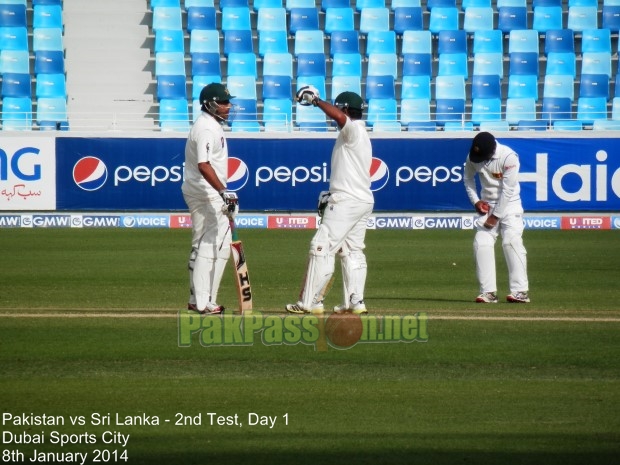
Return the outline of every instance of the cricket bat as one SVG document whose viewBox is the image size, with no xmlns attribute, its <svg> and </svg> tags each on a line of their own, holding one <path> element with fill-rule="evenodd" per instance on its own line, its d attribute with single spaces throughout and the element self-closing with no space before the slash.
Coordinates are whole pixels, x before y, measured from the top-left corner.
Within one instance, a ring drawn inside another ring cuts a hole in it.
<svg viewBox="0 0 620 465">
<path fill-rule="evenodd" d="M 243 314 L 252 312 L 252 294 L 250 280 L 242 242 L 239 239 L 235 228 L 234 219 L 230 219 L 230 228 L 232 237 L 231 248 L 233 256 L 233 261 L 234 265 L 233 269 L 235 276 L 235 283 L 237 288 L 239 301 L 239 311 Z"/>
</svg>

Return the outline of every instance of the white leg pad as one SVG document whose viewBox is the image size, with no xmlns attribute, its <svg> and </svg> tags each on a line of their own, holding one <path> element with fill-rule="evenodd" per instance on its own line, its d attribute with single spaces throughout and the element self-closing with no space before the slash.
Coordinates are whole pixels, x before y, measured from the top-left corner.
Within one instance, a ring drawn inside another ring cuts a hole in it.
<svg viewBox="0 0 620 465">
<path fill-rule="evenodd" d="M 334 271 L 335 259 L 334 255 L 330 254 L 327 241 L 323 239 L 323 235 L 319 230 L 311 242 L 307 269 L 303 287 L 300 296 L 300 301 L 305 309 L 311 308 L 314 304 L 319 303 L 317 299 L 321 300 L 322 291 L 331 278 Z"/>
<path fill-rule="evenodd" d="M 502 244 L 509 275 L 509 284 L 511 293 L 529 290 L 529 285 L 527 273 L 527 253 L 523 243 L 520 233 L 511 233 L 506 231 L 503 236 Z"/>
<path fill-rule="evenodd" d="M 343 289 L 346 293 L 344 297 L 347 305 L 350 303 L 355 304 L 364 300 L 364 294 L 367 271 L 367 264 L 365 254 L 360 251 L 355 251 L 341 257 L 343 277 Z"/>
<path fill-rule="evenodd" d="M 196 304 L 195 291 L 193 280 L 193 276 L 194 272 L 195 262 L 197 255 L 197 248 L 192 248 L 189 258 L 188 265 L 189 276 L 190 290 L 190 295 L 188 303 L 192 304 Z"/>
<path fill-rule="evenodd" d="M 479 230 L 476 233 L 474 241 L 474 253 L 476 265 L 476 272 L 480 287 L 480 293 L 497 291 L 496 279 L 495 252 L 494 248 L 497 235 L 490 232 Z"/>
</svg>

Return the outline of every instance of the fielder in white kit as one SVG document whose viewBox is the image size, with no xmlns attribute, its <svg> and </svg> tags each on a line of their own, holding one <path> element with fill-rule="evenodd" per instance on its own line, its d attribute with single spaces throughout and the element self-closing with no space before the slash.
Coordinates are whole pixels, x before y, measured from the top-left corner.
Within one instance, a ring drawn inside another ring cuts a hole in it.
<svg viewBox="0 0 620 465">
<path fill-rule="evenodd" d="M 343 303 L 333 308 L 336 313 L 350 311 L 358 314 L 367 313 L 364 301 L 364 294 L 367 271 L 367 261 L 364 253 L 366 226 L 374 205 L 374 197 L 370 188 L 370 170 L 372 159 L 372 146 L 362 116 L 364 104 L 360 96 L 352 92 L 343 92 L 336 97 L 333 105 L 320 99 L 317 89 L 306 86 L 297 92 L 297 101 L 303 104 L 316 106 L 337 123 L 339 134 L 332 152 L 329 191 L 320 197 L 319 209 L 323 211 L 322 221 L 311 242 L 306 273 L 298 303 L 285 305 L 289 313 L 324 313 L 323 299 L 328 291 L 334 271 L 336 254 L 340 256 L 343 276 Z"/>
<path fill-rule="evenodd" d="M 464 175 L 465 188 L 470 201 L 481 216 L 475 223 L 474 251 L 477 277 L 480 285 L 480 293 L 475 301 L 481 303 L 498 303 L 497 295 L 495 253 L 495 245 L 498 235 L 502 235 L 502 246 L 508 270 L 510 293 L 507 297 L 507 302 L 520 303 L 530 303 L 526 250 L 523 244 L 522 236 L 524 228 L 523 211 L 520 195 L 520 187 L 518 179 L 520 165 L 518 155 L 508 146 L 498 143 L 493 135 L 487 132 L 481 132 L 474 137 L 470 151 L 465 164 Z M 481 190 L 479 197 L 474 179 L 477 173 L 480 182 Z"/>
</svg>

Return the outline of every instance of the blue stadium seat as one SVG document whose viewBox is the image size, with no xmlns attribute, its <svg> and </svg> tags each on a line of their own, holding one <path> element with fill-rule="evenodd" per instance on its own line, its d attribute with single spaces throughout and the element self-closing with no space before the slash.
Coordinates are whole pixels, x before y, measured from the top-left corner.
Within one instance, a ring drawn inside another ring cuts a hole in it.
<svg viewBox="0 0 620 465">
<path fill-rule="evenodd" d="M 365 34 L 372 31 L 390 30 L 390 14 L 388 8 L 383 7 L 381 8 L 363 8 L 360 13 L 360 22 L 359 29 L 360 33 Z"/>
<path fill-rule="evenodd" d="M 201 7 L 195 6 L 187 8 L 187 31 L 191 33 L 194 29 L 211 30 L 216 30 L 216 9 L 212 6 L 205 6 Z"/>
<path fill-rule="evenodd" d="M 386 4 L 385 0 L 356 0 L 355 5 L 356 9 L 361 12 L 363 9 L 368 8 L 383 8 L 387 5 Z"/>
<path fill-rule="evenodd" d="M 184 54 L 181 52 L 161 52 L 155 54 L 155 76 L 170 75 L 185 75 L 185 65 Z"/>
<path fill-rule="evenodd" d="M 468 75 L 468 57 L 466 53 L 445 53 L 439 55 L 438 64 L 438 76 L 448 76 L 453 75 L 462 76 L 467 79 Z"/>
<path fill-rule="evenodd" d="M 296 105 L 295 120 L 295 124 L 302 131 L 311 131 L 316 132 L 318 131 L 323 132 L 328 130 L 328 127 L 325 113 L 318 108 L 311 106 L 304 106 L 298 103 Z"/>
<path fill-rule="evenodd" d="M 606 74 L 610 79 L 612 75 L 611 58 L 611 53 L 607 52 L 584 52 L 582 55 L 582 61 L 581 74 Z"/>
<path fill-rule="evenodd" d="M 532 3 L 533 8 L 536 8 L 541 6 L 545 7 L 554 6 L 562 6 L 562 0 L 533 0 Z"/>
<path fill-rule="evenodd" d="M 580 32 L 587 29 L 598 29 L 598 9 L 596 6 L 592 7 L 588 6 L 573 6 L 568 8 L 567 24 L 567 28 L 576 32 Z"/>
<path fill-rule="evenodd" d="M 392 76 L 384 75 L 368 75 L 366 82 L 366 100 L 377 99 L 395 99 L 395 81 Z"/>
<path fill-rule="evenodd" d="M 180 8 L 180 0 L 149 0 L 149 1 L 151 8 L 160 7 L 175 7 Z"/>
<path fill-rule="evenodd" d="M 257 15 L 257 31 L 287 31 L 287 26 L 286 9 L 282 7 L 276 8 L 259 8 Z"/>
<path fill-rule="evenodd" d="M 0 27 L 27 27 L 26 6 L 22 4 L 12 4 L 0 3 Z M 36 6 L 35 11 L 40 7 Z"/>
<path fill-rule="evenodd" d="M 539 6 L 533 9 L 533 17 L 532 28 L 543 34 L 550 30 L 558 30 L 563 28 L 562 11 L 562 6 Z"/>
<path fill-rule="evenodd" d="M 399 121 L 395 121 L 378 121 L 373 124 L 372 129 L 373 132 L 402 132 L 402 126 Z"/>
<path fill-rule="evenodd" d="M 501 88 L 500 77 L 497 75 L 473 75 L 472 78 L 471 94 L 473 99 L 501 99 Z"/>
<path fill-rule="evenodd" d="M 492 7 L 492 3 L 491 0 L 462 0 L 461 4 L 461 8 L 463 11 L 471 7 Z"/>
<path fill-rule="evenodd" d="M 499 52 L 495 53 L 475 53 L 473 59 L 473 75 L 496 75 L 500 77 L 504 76 L 503 67 L 503 54 Z"/>
<path fill-rule="evenodd" d="M 0 74 L 11 73 L 19 73 L 30 74 L 30 58 L 28 50 L 0 50 Z M 35 68 L 37 63 L 36 57 L 40 52 L 35 53 Z M 63 62 L 63 70 L 64 68 L 64 60 Z"/>
<path fill-rule="evenodd" d="M 429 25 L 428 30 L 437 35 L 440 31 L 451 30 L 455 30 L 459 29 L 459 10 L 455 7 L 435 7 L 430 11 Z"/>
<path fill-rule="evenodd" d="M 220 0 L 220 8 L 236 7 L 240 7 L 240 8 L 249 6 L 249 1 L 247 0 Z"/>
<path fill-rule="evenodd" d="M 255 76 L 245 75 L 234 75 L 227 77 L 227 87 L 231 95 L 233 95 L 237 98 L 244 99 L 257 99 L 257 84 Z"/>
<path fill-rule="evenodd" d="M 361 86 L 361 78 L 358 76 L 333 76 L 332 79 L 331 93 L 331 97 L 332 103 L 338 95 L 343 92 L 348 91 L 354 92 L 358 94 L 358 95 L 362 95 Z"/>
<path fill-rule="evenodd" d="M 330 55 L 333 55 L 337 53 L 360 53 L 359 40 L 359 31 L 334 31 L 331 33 L 330 46 Z"/>
<path fill-rule="evenodd" d="M 467 53 L 467 33 L 463 30 L 443 30 L 438 33 L 438 48 L 437 50 L 439 55 L 446 53 Z"/>
<path fill-rule="evenodd" d="M 62 0 L 32 0 L 32 4 L 34 5 L 41 4 L 46 4 L 53 5 L 55 4 L 60 5 L 62 4 Z"/>
<path fill-rule="evenodd" d="M 42 73 L 36 75 L 36 79 L 35 94 L 37 98 L 46 97 L 52 98 L 57 97 L 67 98 L 66 80 L 64 73 L 58 73 L 52 74 Z M 183 83 L 184 81 L 184 75 L 183 77 Z"/>
<path fill-rule="evenodd" d="M 326 61 L 324 53 L 304 53 L 297 56 L 297 69 L 296 76 L 326 76 Z"/>
<path fill-rule="evenodd" d="M 186 83 L 186 79 L 184 75 L 178 75 L 174 76 L 171 75 L 167 76 L 157 76 L 157 96 L 158 100 L 167 99 L 180 99 L 187 98 Z"/>
<path fill-rule="evenodd" d="M 608 29 L 590 29 L 582 31 L 581 46 L 581 53 L 592 52 L 603 52 L 610 53 L 612 52 L 611 41 L 611 31 Z"/>
<path fill-rule="evenodd" d="M 524 98 L 538 100 L 538 75 L 510 75 L 508 82 L 508 98 L 513 98 L 517 99 Z"/>
<path fill-rule="evenodd" d="M 260 126 L 258 119 L 257 101 L 254 99 L 240 99 L 236 98 L 231 100 L 231 102 L 234 106 L 234 115 L 231 122 L 231 132 L 260 132 Z"/>
<path fill-rule="evenodd" d="M 152 26 L 153 30 L 164 29 L 182 29 L 182 18 L 181 9 L 177 7 L 154 7 L 152 13 Z"/>
<path fill-rule="evenodd" d="M 590 125 L 596 120 L 607 120 L 607 98 L 603 97 L 579 97 L 577 104 L 577 120 L 581 121 L 583 124 Z"/>
<path fill-rule="evenodd" d="M 588 97 L 593 98 L 598 97 L 602 97 L 607 100 L 610 96 L 610 88 L 609 77 L 606 75 L 599 75 L 581 74 L 580 78 L 579 95 L 581 97 Z"/>
<path fill-rule="evenodd" d="M 543 97 L 542 106 L 542 112 L 541 119 L 550 123 L 552 123 L 558 120 L 568 120 L 572 119 L 572 106 L 570 98 Z"/>
<path fill-rule="evenodd" d="M 448 121 L 443 121 L 443 128 L 444 132 L 466 132 L 475 130 L 473 123 L 470 121 L 465 121 L 461 118 L 457 118 L 456 120 Z M 451 106 L 447 109 L 454 112 L 459 109 L 453 106 Z"/>
<path fill-rule="evenodd" d="M 374 53 L 368 56 L 368 62 L 367 75 L 389 75 L 396 79 L 398 75 L 397 71 L 398 67 L 398 58 L 396 54 Z"/>
<path fill-rule="evenodd" d="M 342 8 L 336 8 L 330 7 L 325 10 L 325 25 L 324 30 L 328 35 L 335 31 L 351 31 L 355 30 L 354 23 L 354 10 L 349 6 Z"/>
<path fill-rule="evenodd" d="M 430 10 L 437 8 L 452 7 L 452 8 L 456 7 L 456 0 L 427 0 L 427 9 Z"/>
<path fill-rule="evenodd" d="M 508 123 L 516 125 L 521 121 L 529 121 L 536 120 L 536 100 L 533 98 L 509 98 L 506 99 L 505 119 Z"/>
<path fill-rule="evenodd" d="M 288 35 L 286 31 L 258 31 L 258 44 L 259 54 L 262 58 L 266 53 L 288 53 Z"/>
<path fill-rule="evenodd" d="M 26 97 L 30 98 L 32 96 L 31 85 L 31 78 L 30 74 L 7 73 L 2 76 L 1 97 Z"/>
<path fill-rule="evenodd" d="M 391 122 L 398 121 L 398 116 L 397 103 L 395 99 L 386 98 L 386 99 L 368 99 L 367 121 L 368 125 L 372 126 L 379 122 Z"/>
<path fill-rule="evenodd" d="M 362 73 L 362 64 L 361 55 L 358 53 L 337 53 L 333 55 L 332 72 L 332 77 L 341 76 L 355 76 L 361 79 Z"/>
<path fill-rule="evenodd" d="M 281 99 L 280 98 L 292 99 L 292 80 L 290 76 L 285 76 L 263 75 L 262 99 L 271 98 Z"/>
<path fill-rule="evenodd" d="M 527 9 L 525 6 L 521 7 L 513 7 L 507 6 L 498 8 L 498 24 L 497 28 L 504 33 L 509 33 L 514 30 L 523 30 L 527 29 Z"/>
<path fill-rule="evenodd" d="M 285 7 L 287 10 L 291 10 L 295 8 L 314 8 L 315 6 L 315 1 L 313 0 L 286 0 L 285 3 Z"/>
<path fill-rule="evenodd" d="M 1 116 L 2 120 L 2 128 L 4 131 L 17 130 L 23 130 L 28 131 L 32 129 L 32 99 L 29 97 L 5 97 L 3 100 L 3 104 Z"/>
<path fill-rule="evenodd" d="M 560 131 L 580 131 L 583 129 L 583 125 L 581 121 L 575 120 L 558 120 L 553 122 L 552 126 L 553 130 Z"/>
<path fill-rule="evenodd" d="M 465 100 L 466 96 L 465 89 L 465 81 L 462 76 L 437 76 L 435 80 L 435 99 L 450 99 Z"/>
<path fill-rule="evenodd" d="M 263 103 L 263 119 L 265 131 L 270 132 L 291 132 L 293 123 L 292 120 L 292 111 L 293 101 L 289 99 L 265 99 Z"/>
<path fill-rule="evenodd" d="M 321 0 L 321 8 L 324 12 L 325 11 L 329 8 L 342 8 L 349 7 L 350 5 L 350 0 Z"/>
<path fill-rule="evenodd" d="M 517 129 L 519 131 L 546 131 L 548 128 L 548 122 L 541 120 L 521 120 L 518 122 Z"/>
<path fill-rule="evenodd" d="M 402 39 L 402 54 L 411 53 L 418 53 L 431 54 L 433 53 L 432 46 L 432 36 L 430 31 L 404 31 Z"/>
<path fill-rule="evenodd" d="M 424 122 L 431 121 L 430 99 L 418 98 L 420 99 L 412 98 L 405 98 L 401 100 L 401 107 L 400 122 L 404 125 L 408 125 L 415 122 Z"/>
<path fill-rule="evenodd" d="M 390 7 L 393 11 L 397 8 L 406 7 L 421 7 L 421 0 L 392 0 L 391 3 Z"/>
<path fill-rule="evenodd" d="M 539 36 L 537 30 L 528 29 L 526 30 L 512 30 L 509 34 L 508 53 L 520 52 L 533 53 L 539 53 Z"/>
<path fill-rule="evenodd" d="M 283 7 L 283 1 L 281 0 L 255 0 L 252 2 L 252 6 L 255 11 L 258 11 L 263 8 L 279 8 Z"/>
<path fill-rule="evenodd" d="M 401 99 L 424 99 L 431 100 L 431 81 L 430 76 L 423 76 L 402 76 L 402 82 Z"/>
<path fill-rule="evenodd" d="M 475 125 L 479 125 L 481 122 L 490 121 L 498 121 L 502 119 L 501 106 L 501 98 L 484 98 L 480 99 L 472 99 L 472 113 L 471 120 Z"/>
<path fill-rule="evenodd" d="M 620 97 L 614 97 L 612 100 L 612 108 L 611 119 L 616 121 L 620 121 Z"/>
<path fill-rule="evenodd" d="M 546 75 L 570 75 L 574 77 L 576 76 L 576 55 L 572 52 L 550 52 L 547 56 Z"/>
<path fill-rule="evenodd" d="M 492 30 L 482 30 L 474 33 L 473 42 L 473 54 L 482 53 L 498 53 L 503 54 L 503 37 L 502 32 L 498 29 L 494 29 Z"/>
<path fill-rule="evenodd" d="M 604 5 L 602 9 L 602 28 L 610 30 L 617 34 L 620 30 L 620 5 L 616 6 Z"/>
<path fill-rule="evenodd" d="M 263 74 L 276 75 L 284 75 L 293 77 L 293 61 L 292 54 L 288 53 L 266 53 L 263 58 Z"/>
<path fill-rule="evenodd" d="M 195 53 L 191 55 L 191 75 L 194 76 L 200 75 L 205 76 L 216 76 L 221 79 L 221 71 L 220 54 L 216 53 Z"/>
<path fill-rule="evenodd" d="M 318 9 L 314 8 L 294 8 L 290 10 L 289 19 L 289 32 L 294 35 L 298 30 L 319 30 L 319 18 Z"/>
<path fill-rule="evenodd" d="M 527 5 L 527 1 L 529 0 L 497 0 L 496 5 L 497 8 L 510 7 L 526 7 Z"/>
<path fill-rule="evenodd" d="M 469 33 L 473 33 L 477 31 L 486 30 L 494 30 L 494 12 L 492 7 L 476 7 L 472 6 L 465 8 L 464 15 L 463 29 Z"/>
<path fill-rule="evenodd" d="M 37 105 L 36 120 L 39 125 L 43 125 L 47 122 L 51 122 L 55 125 L 62 122 L 66 123 L 68 120 L 66 99 L 62 97 L 42 97 L 37 99 Z M 185 99 L 185 103 L 187 106 L 187 102 Z"/>
<path fill-rule="evenodd" d="M 58 28 L 38 28 L 33 30 L 33 51 L 50 50 L 64 50 L 62 29 Z"/>
<path fill-rule="evenodd" d="M 34 5 L 33 12 L 33 28 L 63 28 L 64 26 L 63 22 L 62 5 Z"/>
<path fill-rule="evenodd" d="M 190 7 L 213 7 L 214 5 L 214 0 L 184 0 L 184 7 L 187 11 Z"/>
<path fill-rule="evenodd" d="M 155 32 L 155 40 L 154 49 L 155 53 L 162 52 L 184 52 L 184 34 L 183 30 L 161 29 L 156 31 Z"/>
<path fill-rule="evenodd" d="M 436 99 L 436 104 L 435 117 L 437 122 L 445 124 L 447 122 L 464 121 L 465 115 L 465 99 Z"/>
<path fill-rule="evenodd" d="M 405 31 L 412 30 L 423 30 L 423 14 L 421 6 L 413 6 L 411 7 L 401 7 L 393 8 L 394 16 L 394 22 L 393 29 L 397 34 L 402 35 Z"/>
<path fill-rule="evenodd" d="M 395 31 L 370 31 L 367 36 L 366 45 L 366 55 L 377 53 L 392 54 L 397 54 L 396 43 L 396 35 Z"/>
<path fill-rule="evenodd" d="M 511 130 L 510 126 L 508 122 L 502 119 L 503 120 L 497 120 L 489 121 L 483 120 L 478 123 L 478 127 L 479 131 L 494 132 L 505 131 L 509 131 Z"/>
<path fill-rule="evenodd" d="M 597 131 L 612 130 L 616 131 L 620 130 L 620 121 L 606 120 L 595 120 L 592 126 L 592 130 Z"/>
<path fill-rule="evenodd" d="M 574 83 L 573 76 L 569 75 L 545 75 L 544 81 L 543 94 L 544 98 L 550 97 L 557 98 L 567 98 L 573 101 L 575 96 L 574 89 Z"/>
<path fill-rule="evenodd" d="M 317 53 L 324 54 L 324 46 L 325 38 L 322 30 L 300 30 L 295 34 L 294 43 L 294 55 L 313 53 Z"/>
<path fill-rule="evenodd" d="M 432 55 L 429 53 L 407 53 L 402 56 L 403 60 L 402 72 L 403 76 L 432 76 Z"/>
<path fill-rule="evenodd" d="M 222 31 L 233 30 L 251 30 L 250 13 L 249 7 L 222 7 L 221 12 L 221 27 Z"/>
<path fill-rule="evenodd" d="M 256 80 L 257 74 L 257 61 L 255 53 L 229 53 L 227 61 L 227 76 L 253 76 Z"/>
<path fill-rule="evenodd" d="M 220 53 L 220 38 L 219 31 L 215 30 L 209 30 L 193 29 L 190 34 L 190 54 L 197 53 Z"/>
<path fill-rule="evenodd" d="M 538 53 L 516 52 L 509 54 L 509 74 L 512 75 L 516 74 L 527 75 L 538 75 L 539 57 Z"/>
<path fill-rule="evenodd" d="M 572 30 L 568 29 L 561 29 L 559 30 L 547 30 L 545 37 L 545 47 L 544 51 L 546 55 L 551 52 L 568 53 L 575 53 L 574 38 L 574 34 Z"/>
<path fill-rule="evenodd" d="M 250 30 L 228 30 L 224 32 L 224 53 L 227 57 L 231 53 L 254 53 L 252 33 Z"/>
</svg>

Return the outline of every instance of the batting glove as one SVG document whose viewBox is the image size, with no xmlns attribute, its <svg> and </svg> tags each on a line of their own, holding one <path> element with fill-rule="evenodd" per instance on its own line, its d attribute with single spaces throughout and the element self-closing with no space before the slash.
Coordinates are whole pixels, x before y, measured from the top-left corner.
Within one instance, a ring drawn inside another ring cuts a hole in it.
<svg viewBox="0 0 620 465">
<path fill-rule="evenodd" d="M 319 195 L 317 209 L 319 217 L 323 217 L 326 208 L 328 204 L 328 202 L 330 195 L 331 195 L 329 191 L 321 191 Z"/>
<path fill-rule="evenodd" d="M 239 211 L 238 197 L 236 193 L 231 191 L 221 191 L 220 194 L 224 202 L 222 208 L 222 212 L 232 220 Z"/>
<path fill-rule="evenodd" d="M 313 86 L 304 86 L 299 89 L 296 94 L 296 101 L 302 105 L 307 106 L 311 105 L 316 106 L 318 102 L 319 98 L 319 91 Z"/>
</svg>

